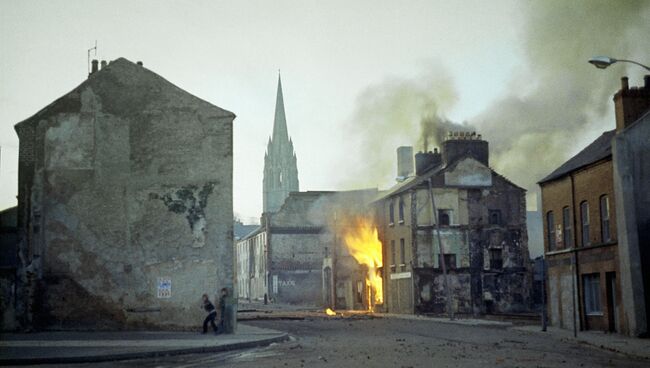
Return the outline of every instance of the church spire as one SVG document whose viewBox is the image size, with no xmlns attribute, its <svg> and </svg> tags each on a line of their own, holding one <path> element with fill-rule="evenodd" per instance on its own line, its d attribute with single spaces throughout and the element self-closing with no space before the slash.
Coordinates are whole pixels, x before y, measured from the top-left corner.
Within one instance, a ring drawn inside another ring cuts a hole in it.
<svg viewBox="0 0 650 368">
<path fill-rule="evenodd" d="M 296 155 L 293 147 L 293 143 L 288 134 L 284 105 L 282 88 L 280 75 L 278 73 L 278 81 L 274 122 L 272 135 L 269 140 L 265 157 L 263 187 L 263 212 L 277 212 L 291 192 L 299 191 L 299 185 Z"/>
<path fill-rule="evenodd" d="M 278 82 L 276 99 L 275 116 L 274 121 L 273 136 L 273 140 L 275 141 L 288 139 L 288 132 L 286 123 L 286 119 L 284 106 L 282 89 L 281 80 L 281 76 L 278 70 Z"/>
</svg>

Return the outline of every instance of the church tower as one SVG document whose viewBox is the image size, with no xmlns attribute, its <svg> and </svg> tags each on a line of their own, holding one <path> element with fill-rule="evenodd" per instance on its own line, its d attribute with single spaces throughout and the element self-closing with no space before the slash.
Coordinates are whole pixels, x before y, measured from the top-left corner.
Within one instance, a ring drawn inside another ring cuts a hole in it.
<svg viewBox="0 0 650 368">
<path fill-rule="evenodd" d="M 280 208 L 288 196 L 290 192 L 299 191 L 299 185 L 296 156 L 294 150 L 292 141 L 289 137 L 286 122 L 281 81 L 279 75 L 278 82 L 274 123 L 272 136 L 270 137 L 265 155 L 264 162 L 263 193 L 263 212 L 277 212 Z"/>
</svg>

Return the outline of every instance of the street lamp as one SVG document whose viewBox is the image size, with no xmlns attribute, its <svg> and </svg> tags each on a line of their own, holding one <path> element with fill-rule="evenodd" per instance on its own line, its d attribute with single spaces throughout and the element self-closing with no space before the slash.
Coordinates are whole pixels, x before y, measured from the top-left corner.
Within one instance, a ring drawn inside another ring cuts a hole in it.
<svg viewBox="0 0 650 368">
<path fill-rule="evenodd" d="M 597 56 L 590 58 L 588 62 L 600 69 L 604 69 L 613 64 L 617 62 L 627 62 L 635 64 L 642 67 L 650 72 L 650 67 L 642 64 L 635 61 L 622 59 L 617 59 L 606 56 Z"/>
</svg>

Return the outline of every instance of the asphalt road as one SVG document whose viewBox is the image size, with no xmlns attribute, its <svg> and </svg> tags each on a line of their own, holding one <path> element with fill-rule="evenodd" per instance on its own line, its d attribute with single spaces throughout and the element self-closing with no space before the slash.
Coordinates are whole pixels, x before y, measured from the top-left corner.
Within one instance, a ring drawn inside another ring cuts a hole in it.
<svg viewBox="0 0 650 368">
<path fill-rule="evenodd" d="M 307 367 L 482 367 L 649 367 L 650 361 L 639 360 L 586 345 L 570 342 L 561 342 L 544 334 L 518 331 L 502 327 L 469 326 L 449 324 L 430 321 L 362 317 L 343 319 L 339 318 L 325 319 L 318 318 L 302 320 L 275 320 L 246 322 L 255 326 L 287 331 L 293 336 L 292 341 L 258 349 L 217 354 L 202 354 L 166 357 L 146 360 L 137 360 L 86 365 L 82 364 L 74 367 L 136 367 L 140 368 L 157 367 L 236 367 L 240 368 Z"/>
</svg>

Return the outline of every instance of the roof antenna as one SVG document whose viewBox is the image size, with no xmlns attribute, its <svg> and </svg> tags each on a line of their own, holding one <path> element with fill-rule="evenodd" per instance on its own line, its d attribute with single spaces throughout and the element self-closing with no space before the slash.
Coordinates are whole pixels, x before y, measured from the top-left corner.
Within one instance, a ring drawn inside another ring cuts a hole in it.
<svg viewBox="0 0 650 368">
<path fill-rule="evenodd" d="M 90 58 L 90 54 L 94 49 L 94 54 L 96 57 L 97 49 L 97 42 L 95 39 L 95 42 L 94 47 L 88 49 L 87 54 L 88 71 L 89 75 L 91 73 Z"/>
</svg>

